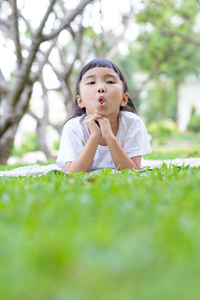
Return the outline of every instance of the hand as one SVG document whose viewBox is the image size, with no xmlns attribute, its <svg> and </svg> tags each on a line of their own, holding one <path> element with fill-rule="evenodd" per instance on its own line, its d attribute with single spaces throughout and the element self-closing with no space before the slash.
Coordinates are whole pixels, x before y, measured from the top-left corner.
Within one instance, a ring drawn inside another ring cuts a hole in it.
<svg viewBox="0 0 200 300">
<path fill-rule="evenodd" d="M 87 116 L 86 120 L 86 124 L 89 130 L 91 135 L 97 136 L 99 139 L 101 136 L 101 131 L 99 125 L 95 122 L 97 121 L 97 117 L 102 117 L 99 115 L 95 114 L 91 114 Z"/>
<path fill-rule="evenodd" d="M 113 133 L 109 119 L 100 115 L 99 119 L 97 115 L 97 119 L 96 119 L 100 126 L 101 134 L 103 138 L 107 141 L 111 136 L 112 138 L 114 134 Z"/>
</svg>

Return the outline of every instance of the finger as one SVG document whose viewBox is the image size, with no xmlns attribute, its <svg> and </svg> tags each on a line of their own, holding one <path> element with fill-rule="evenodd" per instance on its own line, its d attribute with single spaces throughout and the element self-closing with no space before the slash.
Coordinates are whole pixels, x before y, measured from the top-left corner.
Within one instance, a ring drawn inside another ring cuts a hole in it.
<svg viewBox="0 0 200 300">
<path fill-rule="evenodd" d="M 93 118 L 97 119 L 101 119 L 102 117 L 103 116 L 97 113 L 96 113 L 92 115 L 95 117 Z"/>
<path fill-rule="evenodd" d="M 96 120 L 100 122 L 98 123 L 105 124 L 110 124 L 110 122 L 107 118 L 103 117 L 100 118 Z"/>
</svg>

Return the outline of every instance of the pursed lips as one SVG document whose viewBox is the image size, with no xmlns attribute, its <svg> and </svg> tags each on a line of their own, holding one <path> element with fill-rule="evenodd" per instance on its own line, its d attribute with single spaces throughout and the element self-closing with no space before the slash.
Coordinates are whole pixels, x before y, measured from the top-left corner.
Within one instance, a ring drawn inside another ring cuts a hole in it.
<svg viewBox="0 0 200 300">
<path fill-rule="evenodd" d="M 98 102 L 100 107 L 104 107 L 105 105 L 105 100 L 103 96 L 101 96 L 98 98 Z"/>
</svg>

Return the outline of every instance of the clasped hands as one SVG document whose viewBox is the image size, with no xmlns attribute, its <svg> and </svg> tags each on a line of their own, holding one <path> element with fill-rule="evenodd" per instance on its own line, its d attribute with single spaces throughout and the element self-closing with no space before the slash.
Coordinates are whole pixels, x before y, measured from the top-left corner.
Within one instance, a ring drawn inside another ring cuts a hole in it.
<svg viewBox="0 0 200 300">
<path fill-rule="evenodd" d="M 106 141 L 110 137 L 114 135 L 113 133 L 109 119 L 99 114 L 95 113 L 96 114 L 91 114 L 87 116 L 86 123 L 91 135 L 93 135 L 99 137 L 99 140 L 102 136 Z"/>
</svg>

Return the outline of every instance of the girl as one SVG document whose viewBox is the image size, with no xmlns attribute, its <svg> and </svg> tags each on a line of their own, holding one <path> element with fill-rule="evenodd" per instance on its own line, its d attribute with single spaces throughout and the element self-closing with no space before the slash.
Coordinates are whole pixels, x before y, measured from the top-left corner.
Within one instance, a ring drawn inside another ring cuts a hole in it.
<svg viewBox="0 0 200 300">
<path fill-rule="evenodd" d="M 110 61 L 103 59 L 94 59 L 87 64 L 81 71 L 78 77 L 76 89 L 75 109 L 75 113 L 65 124 L 62 133 L 60 147 L 57 160 L 57 165 L 63 170 L 67 172 L 76 172 L 80 171 L 87 172 L 104 168 L 133 169 L 131 168 L 139 169 L 142 155 L 152 153 L 146 128 L 143 122 L 136 114 L 135 108 L 129 96 L 126 80 L 118 67 Z"/>
</svg>

